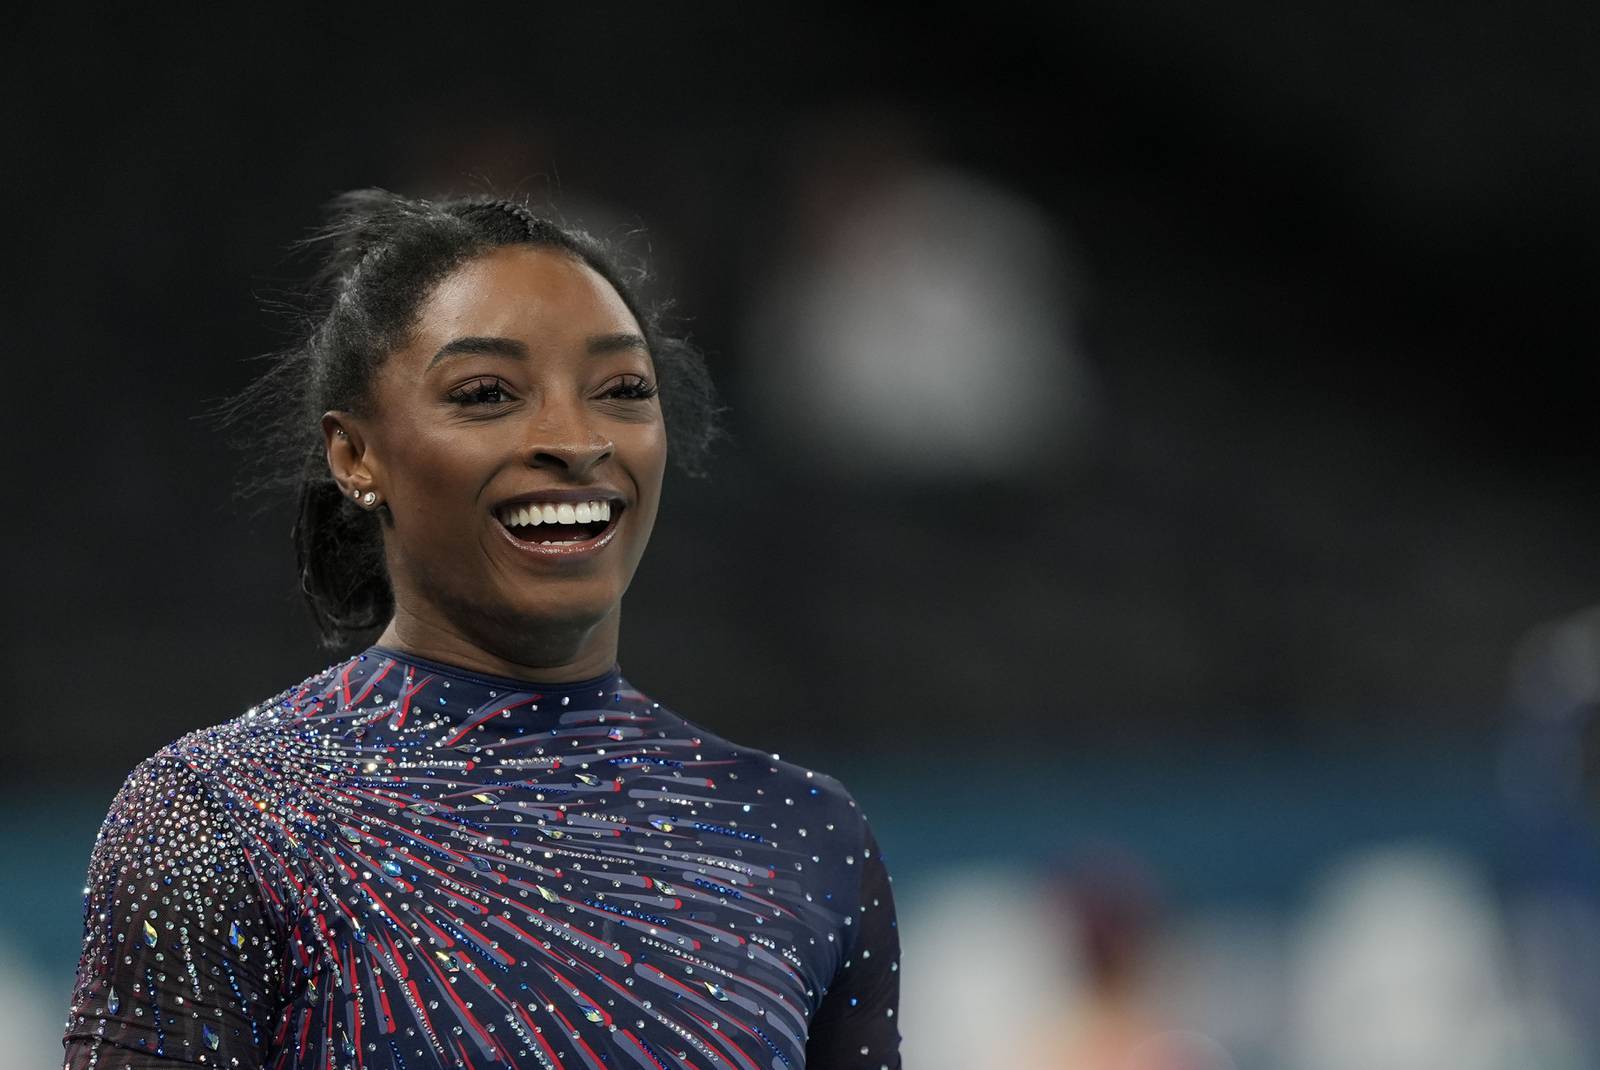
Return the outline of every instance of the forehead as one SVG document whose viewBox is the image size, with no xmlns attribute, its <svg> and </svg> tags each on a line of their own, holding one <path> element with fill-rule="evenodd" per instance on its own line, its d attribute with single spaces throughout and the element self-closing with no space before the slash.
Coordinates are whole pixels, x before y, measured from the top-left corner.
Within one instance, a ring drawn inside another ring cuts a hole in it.
<svg viewBox="0 0 1600 1070">
<path fill-rule="evenodd" d="M 496 336 L 518 338 L 534 350 L 606 333 L 643 333 L 621 297 L 609 283 L 580 260 L 562 251 L 523 246 L 500 247 L 464 263 L 441 281 L 419 307 L 414 341 L 423 348 L 465 336 Z"/>
</svg>

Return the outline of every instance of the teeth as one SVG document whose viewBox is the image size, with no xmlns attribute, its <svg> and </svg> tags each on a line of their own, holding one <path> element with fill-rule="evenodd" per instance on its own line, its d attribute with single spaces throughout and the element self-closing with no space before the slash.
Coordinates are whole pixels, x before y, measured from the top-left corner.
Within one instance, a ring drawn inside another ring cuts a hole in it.
<svg viewBox="0 0 1600 1070">
<path fill-rule="evenodd" d="M 591 500 L 574 505 L 567 503 L 533 503 L 504 507 L 499 512 L 500 519 L 509 527 L 559 523 L 563 524 L 609 522 L 612 514 L 611 502 L 603 500 Z"/>
</svg>

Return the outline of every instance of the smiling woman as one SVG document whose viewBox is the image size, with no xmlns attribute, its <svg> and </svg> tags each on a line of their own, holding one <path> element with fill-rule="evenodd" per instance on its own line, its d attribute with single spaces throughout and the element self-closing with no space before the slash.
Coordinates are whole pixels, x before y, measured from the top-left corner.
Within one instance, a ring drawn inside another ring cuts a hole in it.
<svg viewBox="0 0 1600 1070">
<path fill-rule="evenodd" d="M 324 234 L 326 302 L 300 345 L 231 409 L 231 415 L 290 410 L 271 443 L 290 459 L 300 507 L 295 531 L 302 590 L 326 641 L 365 648 L 226 722 L 185 735 L 136 767 L 113 802 L 90 858 L 82 952 L 64 1039 L 67 1067 L 739 1067 L 898 1067 L 898 943 L 888 874 L 867 821 L 838 781 L 718 737 L 641 693 L 620 674 L 620 604 L 653 529 L 668 455 L 698 473 L 715 432 L 713 395 L 698 354 L 664 332 L 598 243 L 507 200 L 419 201 L 368 190 L 341 198 Z"/>
<path fill-rule="evenodd" d="M 373 375 L 369 398 L 321 415 L 331 477 L 355 500 L 372 491 L 384 523 L 383 539 L 395 613 L 379 641 L 397 648 L 423 650 L 466 667 L 557 682 L 601 674 L 616 658 L 620 602 L 652 531 L 669 447 L 649 346 L 628 300 L 588 263 L 563 250 L 516 243 L 481 253 L 441 280 L 420 304 L 411 328 Z M 610 515 L 602 530 L 589 532 L 596 507 Z"/>
</svg>

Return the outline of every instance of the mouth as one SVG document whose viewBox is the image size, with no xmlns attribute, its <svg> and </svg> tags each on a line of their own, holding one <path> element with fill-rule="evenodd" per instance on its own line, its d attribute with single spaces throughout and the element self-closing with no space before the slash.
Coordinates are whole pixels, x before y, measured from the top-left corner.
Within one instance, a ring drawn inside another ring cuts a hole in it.
<svg viewBox="0 0 1600 1070">
<path fill-rule="evenodd" d="M 621 499 L 597 498 L 578 502 L 529 500 L 507 503 L 496 508 L 493 513 L 502 530 L 518 549 L 540 556 L 572 556 L 596 551 L 610 542 L 615 533 L 625 507 Z"/>
</svg>

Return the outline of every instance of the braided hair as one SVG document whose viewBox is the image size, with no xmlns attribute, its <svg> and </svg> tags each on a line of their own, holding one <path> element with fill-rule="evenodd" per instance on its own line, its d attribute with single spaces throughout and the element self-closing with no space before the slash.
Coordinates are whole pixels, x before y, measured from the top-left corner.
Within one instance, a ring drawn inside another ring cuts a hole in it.
<svg viewBox="0 0 1600 1070">
<path fill-rule="evenodd" d="M 298 505 L 293 530 L 300 589 L 325 646 L 336 648 L 385 625 L 395 609 L 379 525 L 393 523 L 386 506 L 368 512 L 345 498 L 329 471 L 319 419 L 328 410 L 367 411 L 374 373 L 414 326 L 421 304 L 439 282 L 467 261 L 502 246 L 525 245 L 563 252 L 589 267 L 612 286 L 641 326 L 656 368 L 671 457 L 685 474 L 702 477 L 710 446 L 720 434 L 716 396 L 703 357 L 692 345 L 662 328 L 665 305 L 642 306 L 636 291 L 645 276 L 641 266 L 625 272 L 612 249 L 583 231 L 538 215 L 520 201 L 487 197 L 429 200 L 408 198 L 377 188 L 344 193 L 330 203 L 327 224 L 302 244 L 323 253 L 301 326 L 302 341 L 275 357 L 268 371 L 215 412 L 225 427 L 246 429 L 256 456 L 273 467 L 250 474 L 249 490 L 291 488 Z"/>
</svg>

